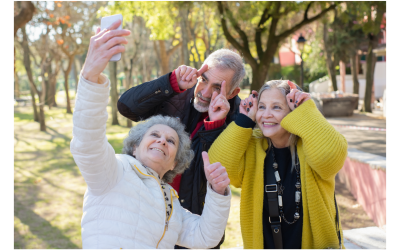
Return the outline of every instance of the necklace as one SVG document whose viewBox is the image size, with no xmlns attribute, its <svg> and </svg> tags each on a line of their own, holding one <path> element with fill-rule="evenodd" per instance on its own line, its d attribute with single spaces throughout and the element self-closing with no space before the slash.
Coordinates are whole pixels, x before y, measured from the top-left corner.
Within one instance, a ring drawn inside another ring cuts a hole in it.
<svg viewBox="0 0 400 250">
<path fill-rule="evenodd" d="M 297 180 L 295 186 L 296 187 L 295 196 L 296 211 L 294 215 L 294 220 L 290 223 L 285 217 L 283 211 L 283 206 L 282 197 L 284 188 L 282 185 L 280 176 L 278 170 L 278 164 L 275 158 L 274 147 L 271 142 L 271 147 L 273 159 L 274 163 L 273 164 L 275 178 L 277 183 L 278 195 L 278 200 L 279 212 L 284 221 L 288 224 L 294 224 L 300 217 L 300 212 L 299 214 L 300 209 L 301 197 L 301 185 L 300 176 L 299 161 L 296 148 L 295 157 L 295 168 L 297 176 Z"/>
</svg>

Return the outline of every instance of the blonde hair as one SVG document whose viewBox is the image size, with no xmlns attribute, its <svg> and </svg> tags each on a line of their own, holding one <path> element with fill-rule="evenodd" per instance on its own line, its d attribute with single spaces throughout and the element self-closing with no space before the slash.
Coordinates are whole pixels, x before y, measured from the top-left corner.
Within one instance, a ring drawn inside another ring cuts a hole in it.
<svg viewBox="0 0 400 250">
<path fill-rule="evenodd" d="M 272 80 L 267 82 L 262 86 L 258 92 L 258 103 L 260 100 L 260 98 L 262 94 L 265 90 L 269 90 L 274 88 L 279 90 L 285 98 L 286 100 L 286 95 L 290 93 L 290 87 L 288 83 L 288 80 Z M 289 141 L 289 146 L 291 154 L 292 166 L 291 170 L 293 171 L 294 170 L 296 154 L 295 156 L 295 148 L 297 144 L 298 136 L 293 134 L 290 134 Z M 270 149 L 271 149 L 272 145 L 271 139 L 267 137 L 264 137 L 267 139 L 268 143 L 268 148 L 267 155 Z M 264 136 L 259 128 L 256 128 L 260 131 L 256 133 L 258 138 L 263 138 Z M 295 84 L 298 90 L 303 91 L 297 84 Z"/>
</svg>

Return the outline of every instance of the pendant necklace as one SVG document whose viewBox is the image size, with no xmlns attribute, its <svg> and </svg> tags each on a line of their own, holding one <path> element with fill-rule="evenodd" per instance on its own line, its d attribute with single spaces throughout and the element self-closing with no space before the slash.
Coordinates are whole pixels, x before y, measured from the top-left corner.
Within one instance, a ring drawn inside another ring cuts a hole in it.
<svg viewBox="0 0 400 250">
<path fill-rule="evenodd" d="M 278 198 L 279 212 L 282 219 L 288 224 L 294 224 L 300 217 L 301 194 L 301 185 L 300 174 L 299 161 L 296 146 L 295 149 L 295 165 L 294 167 L 296 171 L 297 176 L 296 178 L 297 180 L 295 186 L 296 187 L 295 196 L 296 211 L 294 214 L 294 220 L 290 223 L 285 217 L 283 211 L 283 205 L 282 198 L 284 186 L 283 188 L 278 170 L 278 164 L 275 158 L 274 147 L 271 142 L 271 148 L 272 152 L 273 160 L 274 161 L 272 167 L 275 169 L 274 173 L 277 184 L 278 190 Z"/>
</svg>

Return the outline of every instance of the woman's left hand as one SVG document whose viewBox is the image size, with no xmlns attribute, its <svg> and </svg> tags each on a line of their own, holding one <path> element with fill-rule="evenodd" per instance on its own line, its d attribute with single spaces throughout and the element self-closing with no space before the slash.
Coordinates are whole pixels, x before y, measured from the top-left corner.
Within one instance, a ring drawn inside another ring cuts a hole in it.
<svg viewBox="0 0 400 250">
<path fill-rule="evenodd" d="M 291 83 L 293 82 L 288 81 L 288 83 L 290 87 L 290 93 L 286 95 L 287 102 L 291 110 L 293 110 L 306 101 L 310 99 L 311 99 L 311 95 L 308 93 L 303 92 L 297 89 L 295 84 Z"/>
<path fill-rule="evenodd" d="M 230 182 L 230 180 L 226 171 L 225 167 L 222 166 L 221 163 L 217 162 L 212 164 L 210 164 L 208 154 L 207 152 L 203 151 L 202 154 L 204 165 L 204 170 L 207 180 L 211 185 L 212 189 L 216 192 L 222 195 L 224 195 L 226 189 Z"/>
</svg>

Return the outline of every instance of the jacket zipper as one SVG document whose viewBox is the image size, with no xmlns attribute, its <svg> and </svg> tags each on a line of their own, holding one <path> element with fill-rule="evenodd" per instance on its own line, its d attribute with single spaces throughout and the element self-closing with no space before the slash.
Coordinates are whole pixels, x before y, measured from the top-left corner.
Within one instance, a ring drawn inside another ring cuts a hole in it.
<svg viewBox="0 0 400 250">
<path fill-rule="evenodd" d="M 163 234 L 161 238 L 158 242 L 156 248 L 158 248 L 159 243 L 160 243 L 164 236 L 166 231 L 168 230 L 168 226 L 169 220 L 171 218 L 173 210 L 173 206 L 172 193 L 171 194 L 171 205 L 172 207 L 170 216 L 169 215 L 168 219 L 166 218 L 164 229 L 164 230 Z M 145 174 L 140 171 L 136 166 L 137 165 L 134 165 L 139 172 L 144 175 L 147 176 L 154 178 L 157 182 L 159 184 L 160 190 L 162 194 L 163 200 L 164 198 L 164 192 L 160 184 L 154 176 Z M 169 191 L 172 192 L 172 189 Z M 164 202 L 165 204 L 165 199 Z"/>
<path fill-rule="evenodd" d="M 172 189 L 170 190 L 171 204 L 172 207 L 170 215 L 167 220 L 166 220 L 163 234 L 161 238 L 158 243 L 156 248 L 158 248 L 159 243 L 160 243 L 164 236 L 166 231 L 168 231 L 168 229 L 169 221 L 172 215 L 173 211 L 173 202 L 172 191 L 173 193 Z"/>
<path fill-rule="evenodd" d="M 140 103 L 141 103 L 145 101 L 155 95 L 161 92 L 160 88 L 158 89 L 153 93 L 152 93 L 149 95 L 144 97 L 137 102 Z"/>
</svg>

